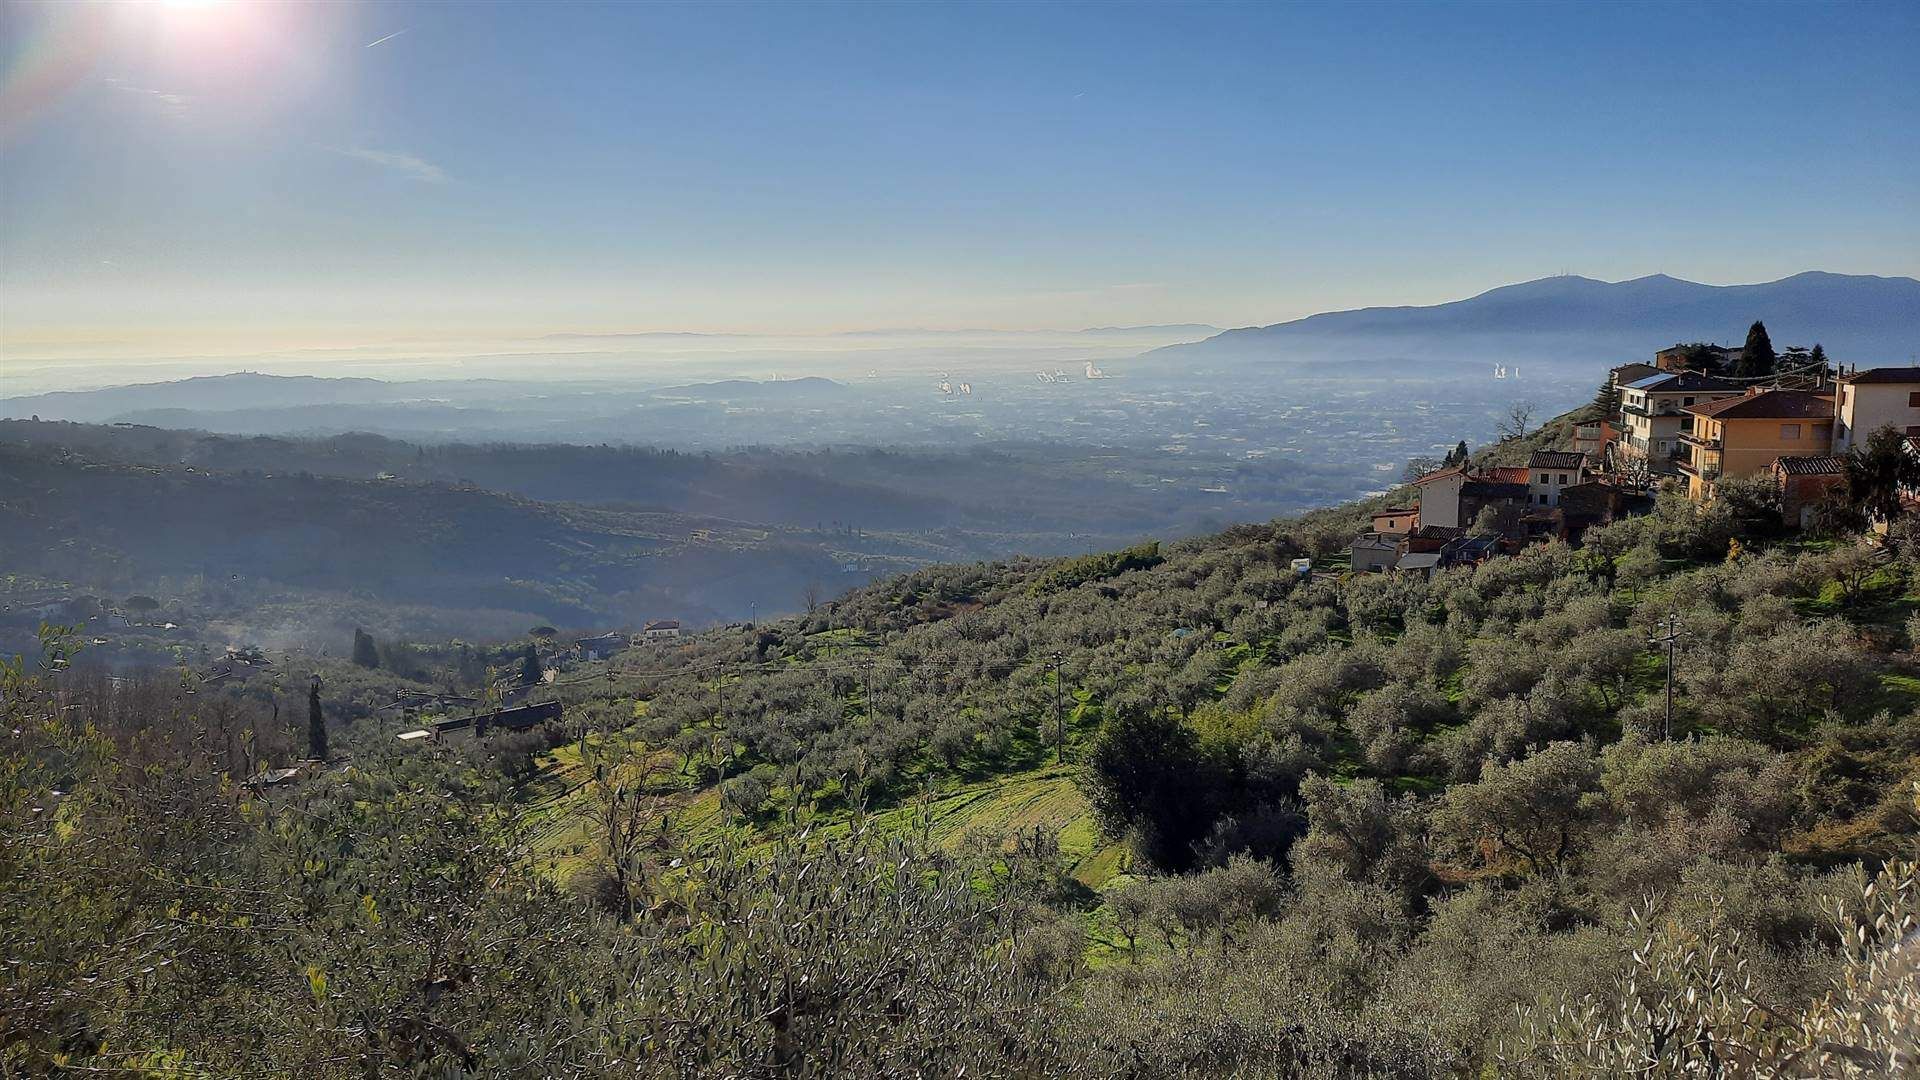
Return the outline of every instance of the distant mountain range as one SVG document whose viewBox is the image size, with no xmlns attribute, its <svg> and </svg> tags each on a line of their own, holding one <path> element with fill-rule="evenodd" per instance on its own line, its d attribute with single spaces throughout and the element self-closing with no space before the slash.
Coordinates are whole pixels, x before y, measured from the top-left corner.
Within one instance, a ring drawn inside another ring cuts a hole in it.
<svg viewBox="0 0 1920 1080">
<path fill-rule="evenodd" d="M 30 416 L 90 423 L 127 422 L 163 426 L 192 426 L 218 420 L 223 428 L 251 431 L 348 430 L 377 418 L 385 425 L 429 430 L 456 424 L 461 417 L 527 394 L 527 384 L 488 379 L 388 381 L 368 378 L 341 378 L 240 373 L 76 391 L 62 391 L 0 399 L 0 417 L 23 418 Z M 728 380 L 626 392 L 671 401 L 692 400 L 720 402 L 813 399 L 843 391 L 843 384 L 819 376 L 766 381 Z M 567 392 L 566 386 L 542 386 L 543 393 Z"/>
<path fill-rule="evenodd" d="M 1325 313 L 1275 325 L 1229 330 L 1199 342 L 1166 346 L 1144 355 L 1157 363 L 1347 363 L 1401 360 L 1428 363 L 1586 364 L 1640 359 L 1669 344 L 1701 340 L 1738 345 L 1753 320 L 1765 321 L 1775 346 L 1822 344 L 1835 360 L 1869 366 L 1909 362 L 1920 347 L 1920 281 L 1910 278 L 1808 272 L 1764 284 L 1713 286 L 1657 275 L 1613 283 L 1575 276 L 1545 278 L 1494 289 L 1464 300 L 1430 306 L 1381 307 Z"/>
</svg>

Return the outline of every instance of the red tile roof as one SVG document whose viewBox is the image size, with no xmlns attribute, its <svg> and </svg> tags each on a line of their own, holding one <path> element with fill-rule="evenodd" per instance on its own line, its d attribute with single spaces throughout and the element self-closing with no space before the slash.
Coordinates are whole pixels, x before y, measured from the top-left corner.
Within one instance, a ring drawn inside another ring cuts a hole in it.
<svg viewBox="0 0 1920 1080">
<path fill-rule="evenodd" d="M 1804 391 L 1788 390 L 1768 390 L 1759 393 L 1722 399 L 1685 407 L 1683 411 L 1699 416 L 1720 419 L 1760 419 L 1832 418 L 1834 401 L 1828 397 Z"/>
</svg>

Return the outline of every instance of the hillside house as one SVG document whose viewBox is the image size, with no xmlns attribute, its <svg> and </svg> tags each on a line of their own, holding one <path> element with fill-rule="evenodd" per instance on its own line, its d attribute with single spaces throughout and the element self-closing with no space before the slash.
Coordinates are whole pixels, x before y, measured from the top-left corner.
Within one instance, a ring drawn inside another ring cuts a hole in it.
<svg viewBox="0 0 1920 1080">
<path fill-rule="evenodd" d="M 1715 483 L 1722 478 L 1753 476 L 1769 470 L 1778 458 L 1824 456 L 1831 453 L 1834 423 L 1834 398 L 1806 391 L 1752 389 L 1740 396 L 1696 404 L 1685 411 L 1695 419 L 1691 429 L 1681 436 L 1686 455 L 1676 463 L 1687 478 L 1689 497 L 1697 501 L 1711 500 Z"/>
<path fill-rule="evenodd" d="M 1569 485 L 1560 491 L 1558 505 L 1529 513 L 1523 522 L 1529 540 L 1556 538 L 1577 546 L 1588 528 L 1652 509 L 1652 498 L 1643 492 L 1607 478 Z"/>
<path fill-rule="evenodd" d="M 1621 387 L 1622 434 L 1615 445 L 1616 457 L 1622 464 L 1658 474 L 1678 473 L 1677 461 L 1681 455 L 1681 438 L 1692 429 L 1693 417 L 1686 411 L 1694 405 L 1742 395 L 1744 385 L 1705 374 L 1687 372 L 1658 374 L 1641 379 Z"/>
<path fill-rule="evenodd" d="M 1392 570 L 1397 572 L 1418 574 L 1422 577 L 1430 579 L 1439 567 L 1442 555 L 1436 551 L 1429 553 L 1411 553 L 1401 557 Z"/>
<path fill-rule="evenodd" d="M 1537 450 L 1530 455 L 1527 467 L 1528 503 L 1530 507 L 1549 508 L 1559 506 L 1561 493 L 1568 487 L 1586 482 L 1588 478 L 1588 460 L 1583 453 L 1575 451 Z"/>
<path fill-rule="evenodd" d="M 1662 369 L 1652 364 L 1633 362 L 1609 369 L 1609 382 L 1616 391 L 1627 384 L 1659 373 Z"/>
<path fill-rule="evenodd" d="M 1356 571 L 1368 572 L 1392 569 L 1398 561 L 1403 536 L 1385 534 L 1377 531 L 1362 534 L 1354 539 L 1349 551 L 1351 568 Z"/>
<path fill-rule="evenodd" d="M 1455 466 L 1427 474 L 1414 482 L 1421 492 L 1418 523 L 1423 529 L 1427 526 L 1460 529 L 1473 525 L 1482 510 L 1490 506 L 1509 513 L 1516 521 L 1528 502 L 1528 488 L 1524 478 L 1514 479 L 1512 471 L 1500 470 L 1493 474 L 1471 473 L 1463 466 Z"/>
<path fill-rule="evenodd" d="M 605 660 L 626 650 L 631 645 L 627 636 L 618 632 L 610 632 L 603 635 L 577 640 L 576 645 L 583 657 L 590 660 Z"/>
<path fill-rule="evenodd" d="M 547 701 L 438 721 L 427 726 L 432 738 L 442 739 L 454 736 L 467 736 L 479 738 L 496 731 L 524 731 L 545 723 L 561 720 L 563 707 L 559 701 Z M 417 733 L 407 732 L 398 737 L 405 741 L 411 736 L 418 738 Z"/>
<path fill-rule="evenodd" d="M 1417 506 L 1409 508 L 1388 508 L 1372 513 L 1372 529 L 1373 533 L 1399 536 L 1403 536 L 1415 530 L 1419 523 L 1419 512 Z"/>
<path fill-rule="evenodd" d="M 1837 376 L 1835 390 L 1835 423 L 1833 431 L 1833 452 L 1838 454 L 1865 440 L 1879 427 L 1890 426 L 1903 435 L 1920 437 L 1920 367 L 1884 367 L 1862 371 L 1856 370 L 1844 372 Z"/>
<path fill-rule="evenodd" d="M 1783 457 L 1774 460 L 1769 469 L 1779 487 L 1782 517 L 1791 527 L 1806 528 L 1811 524 L 1818 504 L 1845 487 L 1846 475 L 1843 457 L 1832 455 Z"/>
<path fill-rule="evenodd" d="M 681 624 L 676 620 L 657 620 L 646 623 L 640 635 L 649 642 L 667 641 L 678 639 L 681 635 Z"/>
<path fill-rule="evenodd" d="M 1601 462 L 1618 435 L 1618 431 L 1609 418 L 1596 421 L 1576 425 L 1573 440 L 1573 450 L 1587 456 L 1590 461 Z"/>
<path fill-rule="evenodd" d="M 1503 538 L 1495 534 L 1468 535 L 1459 530 L 1431 530 L 1423 528 L 1424 535 L 1411 536 L 1402 541 L 1402 552 L 1390 568 L 1393 572 L 1414 573 L 1430 579 L 1436 571 L 1450 567 L 1475 565 L 1500 553 Z M 1453 535 L 1439 535 L 1444 531 Z"/>
</svg>

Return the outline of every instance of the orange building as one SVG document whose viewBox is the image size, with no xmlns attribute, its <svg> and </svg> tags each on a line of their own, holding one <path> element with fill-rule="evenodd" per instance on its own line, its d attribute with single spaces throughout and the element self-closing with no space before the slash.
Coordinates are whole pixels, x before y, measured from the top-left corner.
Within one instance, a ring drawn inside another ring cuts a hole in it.
<svg viewBox="0 0 1920 1080">
<path fill-rule="evenodd" d="M 1697 501 L 1711 500 L 1716 482 L 1725 477 L 1752 477 L 1770 469 L 1776 460 L 1785 457 L 1819 456 L 1831 453 L 1835 406 L 1830 396 L 1795 390 L 1760 390 L 1755 388 L 1740 396 L 1693 405 L 1683 410 L 1692 417 L 1691 429 L 1681 434 L 1682 455 L 1676 464 L 1687 479 L 1689 496 Z"/>
</svg>

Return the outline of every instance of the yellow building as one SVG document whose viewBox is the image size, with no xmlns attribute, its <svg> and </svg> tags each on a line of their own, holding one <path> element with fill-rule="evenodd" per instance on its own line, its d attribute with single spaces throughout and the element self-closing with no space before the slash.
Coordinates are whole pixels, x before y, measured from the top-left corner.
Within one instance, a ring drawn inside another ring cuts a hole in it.
<svg viewBox="0 0 1920 1080">
<path fill-rule="evenodd" d="M 1753 390 L 1740 396 L 1692 405 L 1684 410 L 1693 419 L 1689 429 L 1680 435 L 1683 455 L 1676 463 L 1687 480 L 1689 497 L 1701 502 L 1712 498 L 1715 483 L 1721 478 L 1759 475 L 1780 458 L 1825 455 L 1831 452 L 1835 404 L 1830 396 L 1795 390 Z"/>
</svg>

